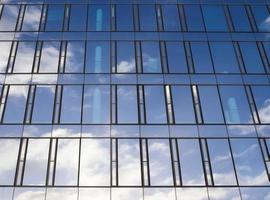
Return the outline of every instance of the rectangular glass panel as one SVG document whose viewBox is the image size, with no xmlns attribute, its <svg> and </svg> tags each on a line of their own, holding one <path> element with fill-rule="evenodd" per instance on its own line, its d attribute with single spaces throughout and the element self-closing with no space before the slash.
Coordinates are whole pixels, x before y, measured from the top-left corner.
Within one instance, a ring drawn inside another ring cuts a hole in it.
<svg viewBox="0 0 270 200">
<path fill-rule="evenodd" d="M 208 139 L 207 141 L 209 152 L 211 164 L 211 167 L 215 186 L 216 185 L 236 185 L 236 180 L 234 168 L 230 151 L 228 140 L 222 139 Z"/>
<path fill-rule="evenodd" d="M 204 179 L 204 174 L 201 155 L 199 141 L 195 139 L 182 139 L 177 141 L 178 143 L 179 156 L 182 179 L 183 186 L 184 185 L 203 185 L 205 184 Z"/>
<path fill-rule="evenodd" d="M 85 5 L 71 5 L 70 10 L 69 27 L 69 31 L 86 31 L 87 13 L 87 6 Z"/>
<path fill-rule="evenodd" d="M 109 42 L 101 41 L 91 41 L 87 43 L 86 65 L 86 73 L 110 73 L 110 46 Z"/>
<path fill-rule="evenodd" d="M 211 51 L 214 65 L 216 74 L 217 73 L 239 73 L 239 69 L 237 60 L 233 45 L 229 42 L 210 42 Z"/>
<path fill-rule="evenodd" d="M 79 185 L 82 186 L 106 186 L 110 185 L 110 140 L 106 139 L 82 139 L 81 143 L 80 174 L 80 181 Z"/>
<path fill-rule="evenodd" d="M 186 55 L 183 43 L 177 42 L 166 42 L 167 57 L 169 70 L 170 73 L 186 73 L 188 72 L 187 68 Z"/>
<path fill-rule="evenodd" d="M 225 117 L 227 123 L 232 124 L 237 124 L 241 123 L 246 124 L 253 123 L 252 117 L 249 106 L 246 94 L 243 86 L 220 86 L 219 88 L 220 92 L 223 109 Z"/>
<path fill-rule="evenodd" d="M 201 9 L 199 5 L 184 5 L 184 9 L 185 13 L 186 22 L 188 30 L 189 31 L 203 31 L 205 30 L 204 25 Z"/>
<path fill-rule="evenodd" d="M 264 163 L 258 141 L 257 139 L 231 139 L 231 143 L 234 160 L 238 179 L 240 185 L 269 185 L 269 180 L 267 176 Z"/>
<path fill-rule="evenodd" d="M 210 49 L 209 48 L 208 43 L 204 42 L 191 42 L 190 45 L 192 54 L 193 62 L 195 73 L 213 73 L 213 66 L 210 53 Z"/>
<path fill-rule="evenodd" d="M 139 5 L 139 12 L 140 26 L 140 30 L 143 31 L 156 31 L 157 29 L 157 24 L 156 13 L 155 6 L 153 5 Z"/>
<path fill-rule="evenodd" d="M 46 25 L 45 30 L 48 31 L 61 31 L 62 29 L 64 17 L 64 5 L 56 5 L 50 4 L 48 7 L 46 22 Z"/>
<path fill-rule="evenodd" d="M 13 185 L 14 183 L 15 174 L 18 156 L 18 155 L 20 140 L 16 139 L 0 139 L 0 156 L 2 161 L 0 164 L 0 185 Z"/>
<path fill-rule="evenodd" d="M 118 142 L 118 177 L 119 185 L 124 186 L 130 186 L 128 185 L 136 186 L 140 186 L 141 184 L 141 174 L 140 155 L 140 151 L 139 140 L 135 139 L 119 139 Z"/>
<path fill-rule="evenodd" d="M 208 31 L 228 31 L 228 29 L 226 19 L 223 8 L 222 6 L 214 5 L 203 5 L 202 8 L 204 19 L 207 32 Z"/>
<path fill-rule="evenodd" d="M 138 123 L 138 111 L 137 92 L 137 87 L 135 86 L 123 86 L 119 85 L 118 87 L 117 85 L 117 119 L 118 123 Z"/>
<path fill-rule="evenodd" d="M 27 5 L 26 8 L 23 21 L 22 30 L 23 31 L 38 31 L 39 29 L 40 22 L 41 16 L 42 6 L 40 5 Z"/>
<path fill-rule="evenodd" d="M 116 5 L 116 30 L 119 31 L 132 31 L 133 29 L 133 9 L 132 5 Z"/>
<path fill-rule="evenodd" d="M 14 86 L 10 86 L 8 94 L 8 96 L 5 109 L 4 119 L 4 123 L 23 123 L 24 119 L 25 110 L 28 92 L 28 86 L 16 85 L 12 85 Z"/>
<path fill-rule="evenodd" d="M 248 17 L 244 6 L 240 5 L 232 5 L 234 6 L 229 6 L 229 9 L 231 16 L 235 31 L 251 31 L 251 29 Z"/>
<path fill-rule="evenodd" d="M 39 71 L 41 73 L 57 73 L 58 71 L 59 60 L 60 52 L 60 42 L 43 42 L 41 54 L 40 60 Z"/>
<path fill-rule="evenodd" d="M 258 48 L 255 42 L 239 42 L 241 53 L 244 62 L 245 68 L 247 73 L 264 73 L 264 68 L 260 54 L 258 50 Z"/>
<path fill-rule="evenodd" d="M 11 44 L 13 43 L 9 42 L 0 42 L 0 50 L 1 48 L 0 55 L 0 73 L 6 72 L 6 68 L 8 63 L 11 47 Z"/>
<path fill-rule="evenodd" d="M 54 106 L 55 86 L 38 86 L 36 87 L 35 96 L 33 109 L 32 118 L 32 123 L 50 123 L 52 122 L 53 110 Z"/>
<path fill-rule="evenodd" d="M 161 86 L 145 86 L 144 89 L 145 95 L 144 93 L 145 99 L 146 119 L 147 123 L 159 124 L 160 123 L 166 123 L 167 121 L 167 116 L 165 104 L 164 88 Z"/>
<path fill-rule="evenodd" d="M 268 22 L 270 14 L 266 6 L 267 5 L 255 5 L 251 6 L 251 8 L 257 27 L 257 29 L 261 32 L 269 32 L 270 30 L 269 26 L 269 22 Z"/>
<path fill-rule="evenodd" d="M 270 63 L 270 42 L 263 42 L 263 46 L 266 54 L 267 60 L 268 58 L 268 63 Z M 1 46 L 1 42 L 0 44 Z"/>
<path fill-rule="evenodd" d="M 88 11 L 88 30 L 93 31 L 109 31 L 110 29 L 110 7 L 107 5 L 90 5 Z"/>
<path fill-rule="evenodd" d="M 34 42 L 19 42 L 17 47 L 17 51 L 14 65 L 13 72 L 16 73 L 31 73 L 34 59 L 36 43 Z"/>
<path fill-rule="evenodd" d="M 85 46 L 85 42 L 77 42 L 69 41 L 67 44 L 66 55 L 65 68 L 65 72 L 68 73 L 83 73 L 84 71 L 84 64 Z"/>
<path fill-rule="evenodd" d="M 261 123 L 270 123 L 270 93 L 269 95 L 270 87 L 268 86 L 252 86 L 252 91 L 254 98 L 255 103 L 257 108 L 257 110 L 260 120 Z"/>
<path fill-rule="evenodd" d="M 149 158 L 150 178 L 150 182 L 152 186 L 168 186 L 173 184 L 172 169 L 170 152 L 169 141 L 164 139 L 149 139 L 148 142 Z"/>
<path fill-rule="evenodd" d="M 122 41 L 118 41 L 117 44 L 117 69 L 116 69 L 118 73 L 135 73 L 136 71 L 135 51 L 134 43 L 132 42 Z"/>
<path fill-rule="evenodd" d="M 177 5 L 162 5 L 163 24 L 165 32 L 166 31 L 179 31 L 180 29 L 180 23 L 178 9 Z"/>
<path fill-rule="evenodd" d="M 157 42 L 142 42 L 141 44 L 142 50 L 143 73 L 160 73 L 162 72 L 161 65 L 160 50 L 159 43 Z"/>
<path fill-rule="evenodd" d="M 4 5 L 1 15 L 0 22 L 0 31 L 14 31 L 16 26 L 18 16 L 20 7 L 19 5 Z"/>
<path fill-rule="evenodd" d="M 55 174 L 55 185 L 77 185 L 78 172 L 79 160 L 79 139 L 60 139 L 58 140 L 57 153 L 56 163 Z"/>
<path fill-rule="evenodd" d="M 105 124 L 110 122 L 110 87 L 105 85 L 101 86 L 96 85 L 90 86 L 91 85 L 87 86 L 87 84 L 84 89 L 84 95 L 83 116 L 83 123 L 100 124 Z"/>
<path fill-rule="evenodd" d="M 50 140 L 48 139 L 29 139 L 27 148 L 27 152 L 25 164 L 25 168 L 24 175 L 23 184 L 26 185 L 45 185 L 46 181 L 47 167 L 48 163 L 49 149 Z"/>
<path fill-rule="evenodd" d="M 194 112 L 193 101 L 191 92 L 191 88 L 188 86 L 171 86 L 172 97 L 173 107 L 174 111 L 175 123 L 195 123 L 195 116 Z"/>
<path fill-rule="evenodd" d="M 216 87 L 217 86 L 198 86 L 199 91 L 199 95 L 201 107 L 203 118 L 204 123 L 223 123 L 224 121 L 221 104 L 220 101 L 218 91 Z"/>
<path fill-rule="evenodd" d="M 82 93 L 82 86 L 69 86 L 65 85 L 63 88 L 62 100 L 61 107 L 61 114 L 60 121 L 63 123 L 80 123 L 81 119 L 81 115 Z"/>
</svg>

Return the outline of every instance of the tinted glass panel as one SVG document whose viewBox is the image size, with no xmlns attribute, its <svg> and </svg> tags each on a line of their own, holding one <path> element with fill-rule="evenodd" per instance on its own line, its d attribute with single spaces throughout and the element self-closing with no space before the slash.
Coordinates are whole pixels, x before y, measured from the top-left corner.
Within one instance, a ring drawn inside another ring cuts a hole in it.
<svg viewBox="0 0 270 200">
<path fill-rule="evenodd" d="M 23 21 L 22 30 L 25 31 L 38 31 L 39 29 L 40 20 L 41 16 L 42 6 L 38 5 L 27 5 L 25 12 L 24 18 Z"/>
<path fill-rule="evenodd" d="M 188 86 L 172 86 L 171 88 L 173 105 L 174 111 L 175 123 L 193 123 L 195 122 L 195 118 L 193 105 L 193 101 L 191 92 L 191 88 Z"/>
<path fill-rule="evenodd" d="M 191 42 L 191 49 L 192 53 L 193 61 L 194 68 L 196 73 L 213 73 L 213 65 L 211 59 L 211 55 L 210 55 L 208 43 L 204 42 Z"/>
<path fill-rule="evenodd" d="M 245 92 L 244 88 L 241 86 L 220 86 L 220 92 L 222 104 L 226 121 L 226 122 L 231 124 L 244 123 L 244 124 L 251 123 L 253 122 L 249 106 Z"/>
<path fill-rule="evenodd" d="M 136 67 L 135 54 L 135 50 L 134 43 L 132 42 L 124 42 L 121 41 L 117 42 L 117 72 L 120 73 L 132 73 L 136 72 Z"/>
<path fill-rule="evenodd" d="M 43 43 L 40 60 L 39 71 L 41 73 L 56 73 L 58 70 L 59 55 L 60 47 L 60 42 L 43 42 Z"/>
<path fill-rule="evenodd" d="M 177 5 L 162 5 L 163 24 L 165 32 L 166 31 L 179 31 L 180 29 L 180 23 L 178 10 Z"/>
<path fill-rule="evenodd" d="M 188 31 L 204 31 L 204 24 L 202 15 L 200 6 L 198 5 L 184 5 L 185 14 L 186 20 Z"/>
<path fill-rule="evenodd" d="M 270 14 L 266 6 L 262 5 L 263 6 L 257 5 L 259 6 L 251 6 L 251 7 L 256 24 L 259 31 L 263 32 L 267 31 L 268 32 L 270 31 L 269 24 L 268 19 L 269 21 L 269 16 Z"/>
<path fill-rule="evenodd" d="M 110 87 L 108 86 L 85 86 L 84 91 L 84 95 L 83 116 L 83 123 L 94 123 L 92 124 L 98 123 L 96 124 L 109 123 L 110 121 Z"/>
<path fill-rule="evenodd" d="M 88 29 L 91 31 L 106 31 L 110 30 L 110 7 L 107 5 L 91 5 L 89 6 L 88 15 Z"/>
<path fill-rule="evenodd" d="M 85 47 L 85 43 L 83 42 L 68 42 L 66 52 L 65 71 L 67 73 L 82 73 L 84 70 L 84 63 Z"/>
<path fill-rule="evenodd" d="M 172 73 L 187 73 L 187 66 L 185 50 L 183 44 L 184 43 L 176 42 L 167 42 L 166 44 L 168 63 L 169 71 Z"/>
<path fill-rule="evenodd" d="M 244 6 L 229 6 L 229 9 L 231 16 L 235 31 L 251 31 L 251 29 L 248 17 Z"/>
<path fill-rule="evenodd" d="M 0 51 L 0 72 L 2 73 L 6 71 L 6 69 L 8 62 L 11 46 L 12 43 L 10 42 L 0 42 L 0 49 L 2 49 L 2 51 Z"/>
<path fill-rule="evenodd" d="M 161 73 L 161 65 L 160 54 L 159 43 L 155 42 L 142 42 L 142 50 L 143 68 L 143 72 L 146 73 Z"/>
<path fill-rule="evenodd" d="M 140 26 L 140 30 L 143 31 L 156 31 L 157 27 L 157 23 L 156 16 L 155 6 L 153 5 L 139 5 L 139 10 Z"/>
<path fill-rule="evenodd" d="M 86 29 L 87 11 L 87 6 L 83 5 L 71 5 L 70 12 L 69 30 L 72 31 L 85 31 Z"/>
<path fill-rule="evenodd" d="M 98 41 L 96 42 L 92 41 L 94 42 L 89 42 L 87 43 L 86 66 L 86 73 L 109 73 L 110 71 L 110 47 L 109 42 L 104 42 Z"/>
<path fill-rule="evenodd" d="M 133 10 L 132 5 L 116 5 L 116 26 L 118 31 L 132 31 L 133 29 Z"/>
<path fill-rule="evenodd" d="M 218 6 L 203 5 L 202 8 L 204 19 L 207 32 L 208 31 L 226 31 L 228 30 L 227 26 L 226 19 L 223 8 L 224 7 Z"/>
<path fill-rule="evenodd" d="M 55 86 L 37 86 L 36 88 L 35 95 L 33 111 L 32 116 L 32 123 L 51 123 L 52 121 L 53 110 L 54 104 Z"/>
<path fill-rule="evenodd" d="M 161 86 L 145 86 L 144 89 L 145 93 L 145 97 L 146 115 L 146 119 L 147 123 L 155 123 L 153 124 L 160 123 L 165 123 L 167 122 L 166 109 L 165 105 L 164 88 Z"/>
<path fill-rule="evenodd" d="M 118 86 L 117 89 L 117 117 L 118 123 L 138 123 L 138 113 L 137 94 L 137 87 L 135 86 Z"/>
<path fill-rule="evenodd" d="M 0 31 L 14 31 L 16 26 L 18 14 L 19 12 L 19 6 L 15 5 L 5 5 L 3 8 L 1 15 L 0 24 Z"/>
<path fill-rule="evenodd" d="M 270 63 L 270 42 L 264 42 L 263 44 L 267 58 L 268 58 L 268 62 Z M 1 46 L 1 42 L 0 44 Z"/>
<path fill-rule="evenodd" d="M 62 30 L 64 15 L 64 5 L 49 5 L 47 13 L 46 26 L 45 30 L 48 31 L 60 31 Z"/>
</svg>

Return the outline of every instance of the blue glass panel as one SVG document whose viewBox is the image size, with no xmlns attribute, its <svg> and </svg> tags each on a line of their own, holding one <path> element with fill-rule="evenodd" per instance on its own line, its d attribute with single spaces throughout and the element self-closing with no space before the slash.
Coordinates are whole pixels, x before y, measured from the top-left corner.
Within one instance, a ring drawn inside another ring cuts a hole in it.
<svg viewBox="0 0 270 200">
<path fill-rule="evenodd" d="M 116 26 L 118 31 L 132 31 L 133 29 L 133 10 L 132 5 L 116 5 Z"/>
<path fill-rule="evenodd" d="M 48 31 L 61 31 L 62 29 L 64 17 L 64 5 L 49 5 L 47 14 L 46 25 L 45 30 Z"/>
<path fill-rule="evenodd" d="M 269 20 L 270 14 L 266 6 L 265 5 L 261 5 L 255 6 L 256 5 L 252 6 L 251 7 L 256 24 L 257 25 L 257 29 L 261 32 L 265 32 L 265 31 L 269 32 L 270 30 Z"/>
<path fill-rule="evenodd" d="M 107 5 L 90 5 L 88 13 L 88 30 L 93 31 L 106 31 L 110 30 L 110 7 Z"/>
<path fill-rule="evenodd" d="M 84 31 L 86 30 L 87 14 L 87 6 L 83 5 L 71 5 L 70 9 L 69 26 L 69 30 L 72 31 Z"/>
<path fill-rule="evenodd" d="M 139 8 L 140 27 L 140 30 L 143 31 L 155 31 L 157 30 L 157 26 L 156 13 L 155 6 L 153 5 L 140 5 Z"/>
<path fill-rule="evenodd" d="M 167 31 L 179 31 L 180 29 L 180 23 L 178 10 L 177 5 L 162 5 L 162 10 L 163 20 L 164 30 Z"/>
<path fill-rule="evenodd" d="M 235 31 L 251 31 L 251 29 L 248 17 L 244 6 L 229 6 L 229 9 L 231 16 Z"/>
<path fill-rule="evenodd" d="M 160 50 L 159 43 L 157 42 L 142 42 L 141 46 L 142 48 L 142 52 L 143 68 L 143 72 L 146 73 L 161 73 L 162 71 L 161 67 Z"/>
<path fill-rule="evenodd" d="M 185 16 L 186 18 L 186 22 L 188 30 L 189 31 L 203 31 L 205 30 L 204 25 L 203 19 L 200 6 L 198 5 L 184 5 Z"/>
</svg>

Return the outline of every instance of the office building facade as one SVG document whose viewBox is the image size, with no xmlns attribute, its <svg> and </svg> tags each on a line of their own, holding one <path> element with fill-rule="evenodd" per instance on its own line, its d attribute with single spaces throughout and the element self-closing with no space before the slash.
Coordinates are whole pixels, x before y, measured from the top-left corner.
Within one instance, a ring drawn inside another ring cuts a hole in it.
<svg viewBox="0 0 270 200">
<path fill-rule="evenodd" d="M 198 200 L 270 200 L 270 0 L 0 0 L 0 200 Z"/>
</svg>

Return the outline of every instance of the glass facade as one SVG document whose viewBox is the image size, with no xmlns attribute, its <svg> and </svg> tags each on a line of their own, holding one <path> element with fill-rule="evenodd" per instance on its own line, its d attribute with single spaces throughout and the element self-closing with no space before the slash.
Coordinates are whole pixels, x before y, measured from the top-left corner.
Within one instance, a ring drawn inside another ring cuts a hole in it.
<svg viewBox="0 0 270 200">
<path fill-rule="evenodd" d="M 77 0 L 0 0 L 0 200 L 7 200 L 97 200 L 270 200 L 270 0 Z"/>
</svg>

